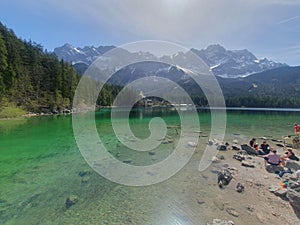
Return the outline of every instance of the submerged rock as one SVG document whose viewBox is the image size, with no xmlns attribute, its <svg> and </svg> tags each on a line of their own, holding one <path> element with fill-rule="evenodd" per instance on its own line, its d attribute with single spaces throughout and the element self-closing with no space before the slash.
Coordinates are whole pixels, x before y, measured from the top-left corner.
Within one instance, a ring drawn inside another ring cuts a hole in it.
<svg viewBox="0 0 300 225">
<path fill-rule="evenodd" d="M 66 200 L 65 204 L 67 209 L 74 205 L 78 202 L 79 199 L 77 195 L 70 195 Z"/>
<path fill-rule="evenodd" d="M 87 176 L 91 174 L 91 172 L 87 170 L 83 170 L 85 171 L 81 171 L 77 174 L 81 177 Z"/>
<path fill-rule="evenodd" d="M 189 141 L 188 144 L 189 147 L 196 147 L 197 145 L 197 143 L 195 142 Z"/>
<path fill-rule="evenodd" d="M 88 176 L 84 176 L 81 181 L 82 184 L 85 184 L 89 182 L 90 177 Z"/>
<path fill-rule="evenodd" d="M 132 159 L 126 159 L 128 160 L 124 160 L 121 162 L 128 164 L 132 163 Z"/>
</svg>

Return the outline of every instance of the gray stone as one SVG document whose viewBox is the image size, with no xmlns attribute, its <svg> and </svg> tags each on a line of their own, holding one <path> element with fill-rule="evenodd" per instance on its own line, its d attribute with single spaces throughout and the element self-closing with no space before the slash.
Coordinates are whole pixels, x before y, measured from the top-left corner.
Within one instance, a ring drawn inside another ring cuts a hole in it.
<svg viewBox="0 0 300 225">
<path fill-rule="evenodd" d="M 281 197 L 285 197 L 287 194 L 288 190 L 286 189 L 278 189 L 280 190 L 276 190 L 274 193 L 275 195 Z"/>
<path fill-rule="evenodd" d="M 288 161 L 287 161 L 285 166 L 288 168 L 289 168 L 296 171 L 300 169 L 300 165 L 299 162 L 293 161 L 294 160 L 290 160 Z"/>
<path fill-rule="evenodd" d="M 278 173 L 282 170 L 280 166 L 278 165 L 267 165 L 266 170 L 270 173 Z"/>
<path fill-rule="evenodd" d="M 225 157 L 222 155 L 221 155 L 217 157 L 221 160 L 225 160 Z"/>
<path fill-rule="evenodd" d="M 233 208 L 227 208 L 226 211 L 227 213 L 235 217 L 238 217 L 239 215 L 239 213 Z"/>
<path fill-rule="evenodd" d="M 222 151 L 226 151 L 227 150 L 227 146 L 225 145 L 218 145 L 217 148 L 217 150 Z"/>
<path fill-rule="evenodd" d="M 241 164 L 242 166 L 247 167 L 253 168 L 256 166 L 254 164 L 248 161 L 243 161 Z"/>
<path fill-rule="evenodd" d="M 218 184 L 220 188 L 222 188 L 224 184 L 225 185 L 228 185 L 231 180 L 233 177 L 231 172 L 227 169 L 223 170 L 222 172 L 218 172 Z"/>
<path fill-rule="evenodd" d="M 239 161 L 241 161 L 245 160 L 245 157 L 241 155 L 237 154 L 235 154 L 234 153 L 233 158 Z"/>
<path fill-rule="evenodd" d="M 237 151 L 241 149 L 237 146 L 235 145 L 232 145 L 232 150 L 237 150 Z"/>
<path fill-rule="evenodd" d="M 284 188 L 286 189 L 280 189 L 280 188 L 275 186 L 271 186 L 270 188 L 269 186 L 269 190 L 272 194 L 273 193 L 277 196 L 282 197 L 286 197 L 288 190 L 289 189 Z"/>
<path fill-rule="evenodd" d="M 212 162 L 215 163 L 219 162 L 219 158 L 215 156 L 212 157 Z"/>
<path fill-rule="evenodd" d="M 240 193 L 244 191 L 244 187 L 241 183 L 237 183 L 236 190 L 236 191 Z"/>
<path fill-rule="evenodd" d="M 189 147 L 196 147 L 197 145 L 197 143 L 195 142 L 189 141 L 188 144 Z"/>
<path fill-rule="evenodd" d="M 197 202 L 200 206 L 201 205 L 205 203 L 205 201 L 203 201 L 199 199 L 198 198 Z"/>
<path fill-rule="evenodd" d="M 237 154 L 244 155 L 248 155 L 248 154 L 245 150 L 241 150 L 237 152 Z"/>
<path fill-rule="evenodd" d="M 234 222 L 232 221 L 228 221 L 219 219 L 215 219 L 214 218 L 213 223 L 212 225 L 234 225 Z"/>
<path fill-rule="evenodd" d="M 290 203 L 294 209 L 295 211 L 300 212 L 300 192 L 298 192 L 292 189 L 290 189 L 287 193 L 287 195 L 286 195 Z"/>
</svg>

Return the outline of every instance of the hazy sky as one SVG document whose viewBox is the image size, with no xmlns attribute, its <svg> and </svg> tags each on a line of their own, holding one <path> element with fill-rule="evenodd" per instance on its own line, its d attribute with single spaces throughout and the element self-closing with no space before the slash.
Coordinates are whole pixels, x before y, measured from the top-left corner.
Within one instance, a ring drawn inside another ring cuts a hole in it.
<svg viewBox="0 0 300 225">
<path fill-rule="evenodd" d="M 0 0 L 0 21 L 9 28 L 13 29 L 18 37 L 40 43 L 47 49 L 51 51 L 56 47 L 69 43 L 77 47 L 82 47 L 86 45 L 118 45 L 140 40 L 162 40 L 175 42 L 189 48 L 193 47 L 199 49 L 204 48 L 211 44 L 218 43 L 229 49 L 248 49 L 258 57 L 266 57 L 273 60 L 287 63 L 291 65 L 300 65 L 300 0 L 87 0 L 83 1 L 72 0 Z"/>
</svg>

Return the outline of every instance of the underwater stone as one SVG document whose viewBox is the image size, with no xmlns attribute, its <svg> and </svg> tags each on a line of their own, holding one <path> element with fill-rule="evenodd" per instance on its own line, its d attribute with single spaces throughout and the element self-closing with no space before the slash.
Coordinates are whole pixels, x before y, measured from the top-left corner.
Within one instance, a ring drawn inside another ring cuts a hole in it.
<svg viewBox="0 0 300 225">
<path fill-rule="evenodd" d="M 81 171 L 77 174 L 81 177 L 85 177 L 84 176 L 90 175 L 91 172 L 87 170 L 83 170 L 85 171 Z"/>
<path fill-rule="evenodd" d="M 90 178 L 89 176 L 84 176 L 81 181 L 81 183 L 85 184 L 88 183 L 88 182 Z"/>
<path fill-rule="evenodd" d="M 67 209 L 76 204 L 78 201 L 79 200 L 77 195 L 70 195 L 66 200 L 65 204 Z"/>
<path fill-rule="evenodd" d="M 188 143 L 189 148 L 190 147 L 196 147 L 197 145 L 197 143 L 190 141 Z"/>
<path fill-rule="evenodd" d="M 128 160 L 124 160 L 121 162 L 128 164 L 132 163 L 132 160 L 130 159 L 126 159 Z"/>
</svg>

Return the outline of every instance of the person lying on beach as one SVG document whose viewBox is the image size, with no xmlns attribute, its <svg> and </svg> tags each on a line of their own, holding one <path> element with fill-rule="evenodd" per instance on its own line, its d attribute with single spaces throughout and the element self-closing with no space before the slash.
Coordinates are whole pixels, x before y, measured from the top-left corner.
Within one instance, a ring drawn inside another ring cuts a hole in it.
<svg viewBox="0 0 300 225">
<path fill-rule="evenodd" d="M 261 144 L 259 149 L 258 150 L 258 154 L 261 155 L 268 155 L 270 152 L 270 147 L 266 140 L 264 140 L 262 144 Z"/>
<path fill-rule="evenodd" d="M 291 160 L 299 161 L 299 158 L 296 156 L 291 148 L 288 148 L 284 155 L 281 159 L 282 161 L 282 165 L 284 166 L 286 165 L 286 161 Z"/>
<path fill-rule="evenodd" d="M 281 156 L 277 154 L 277 151 L 271 148 L 270 151 L 270 153 L 264 157 L 265 161 L 264 162 L 266 168 L 267 164 L 267 163 L 271 165 L 281 165 Z"/>
</svg>

